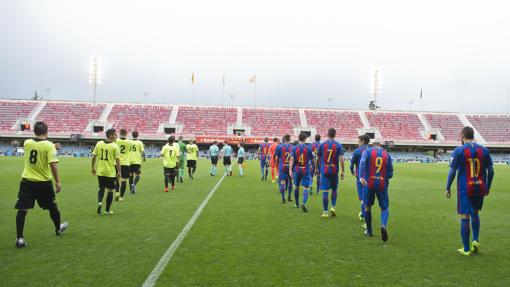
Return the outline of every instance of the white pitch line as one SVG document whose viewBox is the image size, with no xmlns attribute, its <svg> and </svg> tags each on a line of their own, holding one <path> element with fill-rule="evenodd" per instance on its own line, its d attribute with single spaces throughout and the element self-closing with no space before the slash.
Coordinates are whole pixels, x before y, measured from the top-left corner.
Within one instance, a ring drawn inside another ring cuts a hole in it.
<svg viewBox="0 0 510 287">
<path fill-rule="evenodd" d="M 178 248 L 198 218 L 210 199 L 218 188 L 222 182 L 225 177 L 225 173 L 220 179 L 201 204 L 197 209 L 191 218 L 177 237 L 165 252 L 159 261 L 144 282 L 142 286 L 145 287 L 150 287 L 154 286 L 162 272 L 165 268 L 175 252 Z"/>
</svg>

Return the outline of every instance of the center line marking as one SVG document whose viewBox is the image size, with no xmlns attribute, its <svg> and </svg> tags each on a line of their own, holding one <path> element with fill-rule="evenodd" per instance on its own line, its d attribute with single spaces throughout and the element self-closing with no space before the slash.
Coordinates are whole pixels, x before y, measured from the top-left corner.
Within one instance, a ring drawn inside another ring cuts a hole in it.
<svg viewBox="0 0 510 287">
<path fill-rule="evenodd" d="M 144 282 L 142 286 L 145 287 L 150 287 L 154 286 L 162 272 L 165 268 L 179 246 L 198 218 L 210 199 L 218 188 L 224 179 L 227 174 L 224 174 L 210 192 L 201 204 L 197 209 L 191 218 L 177 237 L 165 252 L 159 261 Z"/>
</svg>

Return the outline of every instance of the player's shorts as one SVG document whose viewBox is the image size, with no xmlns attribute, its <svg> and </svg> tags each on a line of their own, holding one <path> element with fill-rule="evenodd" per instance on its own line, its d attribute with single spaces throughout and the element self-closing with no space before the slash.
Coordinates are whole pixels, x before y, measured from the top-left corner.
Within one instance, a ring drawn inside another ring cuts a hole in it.
<svg viewBox="0 0 510 287">
<path fill-rule="evenodd" d="M 217 165 L 218 161 L 218 156 L 211 156 L 211 162 L 213 165 Z"/>
<path fill-rule="evenodd" d="M 362 201 L 364 197 L 364 195 L 363 193 L 365 188 L 360 181 L 358 177 L 356 177 L 356 182 L 358 197 L 359 201 Z"/>
<path fill-rule="evenodd" d="M 290 178 L 288 171 L 284 171 L 280 170 L 279 169 L 278 174 L 279 175 L 278 179 L 282 184 L 283 182 L 281 181 L 284 181 Z"/>
<path fill-rule="evenodd" d="M 297 187 L 302 186 L 306 188 L 311 186 L 311 178 L 310 173 L 305 174 L 301 172 L 296 172 L 293 174 L 294 178 L 294 185 Z"/>
<path fill-rule="evenodd" d="M 168 175 L 173 176 L 175 172 L 175 167 L 173 168 L 164 167 L 163 169 L 164 171 L 164 175 Z"/>
<path fill-rule="evenodd" d="M 36 201 L 41 208 L 45 209 L 49 209 L 56 208 L 55 192 L 54 191 L 52 181 L 48 181 L 38 182 L 21 179 L 20 186 L 18 196 L 15 206 L 16 209 L 30 209 L 34 207 Z"/>
<path fill-rule="evenodd" d="M 310 164 L 311 168 L 310 175 L 313 179 L 315 172 L 315 165 L 312 160 L 312 163 Z"/>
<path fill-rule="evenodd" d="M 102 176 L 98 176 L 98 178 L 99 188 L 103 189 L 115 189 L 116 183 L 116 177 L 110 177 Z"/>
<path fill-rule="evenodd" d="M 125 179 L 130 177 L 131 167 L 130 165 L 121 165 L 121 178 L 124 178 Z"/>
<path fill-rule="evenodd" d="M 131 164 L 130 167 L 130 172 L 133 173 L 137 174 L 138 176 L 141 172 L 141 165 L 139 164 Z"/>
<path fill-rule="evenodd" d="M 381 209 L 385 209 L 389 207 L 389 201 L 388 190 L 386 187 L 384 190 L 370 189 L 368 187 L 364 187 L 364 192 L 363 203 L 367 206 L 373 206 L 373 205 L 375 201 L 375 197 L 377 197 L 378 202 Z"/>
<path fill-rule="evenodd" d="M 338 186 L 338 175 L 333 175 L 321 174 L 320 177 L 320 190 L 337 190 Z"/>
<path fill-rule="evenodd" d="M 458 193 L 457 198 L 457 213 L 460 214 L 474 214 L 475 209 L 476 210 L 481 210 L 483 206 L 484 196 L 478 196 L 480 195 L 469 197 L 466 195 L 459 195 Z"/>
<path fill-rule="evenodd" d="M 231 165 L 231 157 L 229 156 L 224 156 L 223 159 L 223 165 Z"/>
<path fill-rule="evenodd" d="M 238 161 L 237 159 L 238 163 L 239 164 L 243 164 L 244 162 L 244 157 L 238 157 Z"/>
<path fill-rule="evenodd" d="M 261 168 L 264 168 L 269 166 L 269 160 L 265 159 L 265 160 L 260 159 L 260 164 Z"/>
<path fill-rule="evenodd" d="M 187 160 L 187 167 L 196 168 L 196 160 Z"/>
</svg>

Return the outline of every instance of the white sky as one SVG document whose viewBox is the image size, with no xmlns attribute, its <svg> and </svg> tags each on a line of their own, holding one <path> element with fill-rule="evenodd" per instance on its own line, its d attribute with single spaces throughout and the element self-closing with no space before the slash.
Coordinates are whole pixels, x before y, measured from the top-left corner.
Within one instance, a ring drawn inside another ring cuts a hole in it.
<svg viewBox="0 0 510 287">
<path fill-rule="evenodd" d="M 149 90 L 149 102 L 217 105 L 222 103 L 222 75 L 226 76 L 225 103 L 230 104 L 229 94 L 236 93 L 235 105 L 254 105 L 254 87 L 247 82 L 253 74 L 257 74 L 257 104 L 264 106 L 328 107 L 328 98 L 333 97 L 333 108 L 366 108 L 370 95 L 370 75 L 372 67 L 379 67 L 382 75 L 382 90 L 379 103 L 385 109 L 409 109 L 409 101 L 414 100 L 413 110 L 420 108 L 419 93 L 423 85 L 423 109 L 441 111 L 461 111 L 461 93 L 464 99 L 464 111 L 506 113 L 508 109 L 507 90 L 510 86 L 510 1 L 409 0 L 395 1 L 374 0 L 356 1 L 222 1 L 140 1 L 0 0 L 0 98 L 29 98 L 35 90 L 41 90 L 41 74 L 44 74 L 44 88 L 51 88 L 50 99 L 92 100 L 88 79 L 89 56 L 101 56 L 103 64 L 103 83 L 98 90 L 98 101 L 123 101 L 144 102 L 142 91 Z M 192 99 L 191 72 L 196 72 L 198 80 Z"/>
</svg>

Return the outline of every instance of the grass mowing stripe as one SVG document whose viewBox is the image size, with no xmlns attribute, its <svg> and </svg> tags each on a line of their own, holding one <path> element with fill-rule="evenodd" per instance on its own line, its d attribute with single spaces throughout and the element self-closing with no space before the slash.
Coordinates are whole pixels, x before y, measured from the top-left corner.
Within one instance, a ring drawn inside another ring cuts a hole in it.
<svg viewBox="0 0 510 287">
<path fill-rule="evenodd" d="M 210 199 L 218 188 L 224 179 L 226 175 L 225 173 L 220 179 L 201 204 L 190 219 L 181 232 L 165 252 L 159 261 L 145 281 L 142 286 L 147 287 L 154 286 L 157 280 L 162 272 L 165 268 L 175 252 L 182 242 L 185 237 L 200 215 Z"/>
</svg>

